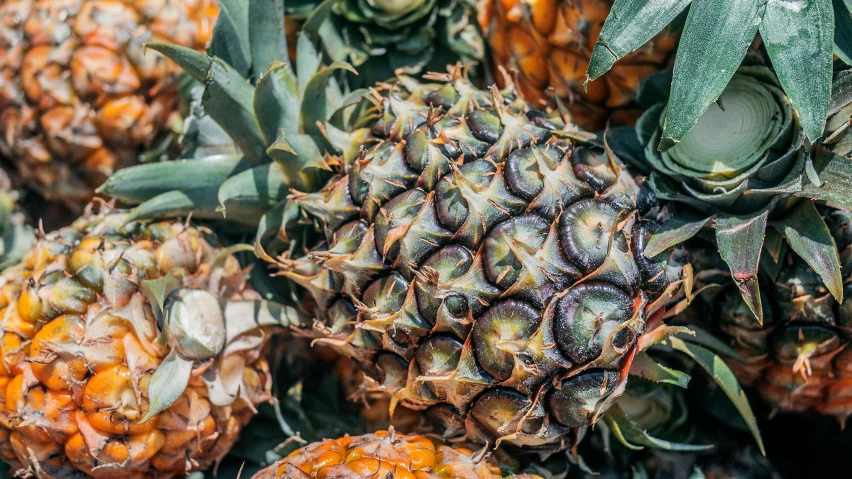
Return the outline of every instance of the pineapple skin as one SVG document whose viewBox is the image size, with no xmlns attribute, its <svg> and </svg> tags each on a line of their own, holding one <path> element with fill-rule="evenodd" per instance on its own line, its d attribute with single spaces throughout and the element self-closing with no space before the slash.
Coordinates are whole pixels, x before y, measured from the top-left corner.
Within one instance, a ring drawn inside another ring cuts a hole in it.
<svg viewBox="0 0 852 479">
<path fill-rule="evenodd" d="M 0 3 L 0 154 L 15 165 L 23 179 L 47 198 L 66 203 L 80 211 L 92 196 L 94 188 L 117 169 L 137 162 L 139 155 L 160 141 L 178 106 L 178 68 L 160 55 L 144 51 L 144 42 L 165 41 L 199 49 L 203 49 L 211 37 L 218 6 L 214 0 L 5 0 Z"/>
<path fill-rule="evenodd" d="M 510 73 L 518 72 L 513 78 L 524 97 L 534 103 L 550 101 L 551 96 L 546 90 L 552 87 L 558 97 L 565 102 L 574 122 L 586 130 L 595 131 L 604 127 L 609 118 L 613 124 L 633 124 L 642 111 L 635 103 L 637 87 L 642 79 L 666 66 L 676 47 L 678 38 L 676 34 L 663 33 L 620 61 L 603 77 L 584 86 L 586 71 L 595 44 L 613 2 L 609 0 L 479 0 L 478 20 L 490 47 L 494 67 L 504 67 Z M 503 81 L 503 75 L 495 71 L 497 82 Z"/>
<path fill-rule="evenodd" d="M 380 431 L 360 436 L 350 436 L 313 443 L 295 451 L 288 456 L 254 475 L 252 479 L 303 479 L 336 477 L 351 479 L 365 479 L 379 477 L 406 479 L 462 478 L 471 479 L 543 479 L 537 475 L 504 473 L 495 462 L 483 454 L 461 445 L 448 446 L 423 436 L 397 434 L 392 428 L 388 431 Z"/>
<path fill-rule="evenodd" d="M 382 91 L 368 137 L 353 135 L 364 146 L 352 161 L 329 157 L 326 163 L 344 166 L 319 193 L 293 193 L 292 198 L 326 235 L 327 243 L 301 258 L 278 258 L 280 273 L 306 289 L 315 303 L 317 343 L 328 345 L 360 361 L 367 375 L 365 391 L 391 397 L 391 404 L 423 411 L 448 433 L 483 443 L 498 441 L 532 450 L 557 450 L 571 447 L 622 392 L 636 347 L 651 313 L 672 297 L 682 276 L 683 253 L 674 249 L 649 260 L 640 253 L 655 223 L 648 219 L 658 206 L 623 166 L 594 147 L 576 147 L 560 115 L 539 110 L 524 101 L 477 89 L 459 71 L 428 77 L 437 83 L 406 82 Z"/>
<path fill-rule="evenodd" d="M 258 346 L 219 358 L 242 369 L 242 396 L 229 406 L 213 405 L 199 368 L 174 404 L 143 423 L 150 404 L 148 382 L 170 349 L 155 342 L 158 325 L 139 282 L 159 278 L 177 269 L 185 274 L 187 287 L 214 290 L 222 300 L 251 299 L 257 295 L 246 287 L 245 273 L 231 254 L 221 257 L 222 267 L 213 266 L 213 258 L 222 251 L 205 231 L 180 222 L 132 223 L 125 225 L 126 214 L 118 211 L 83 216 L 72 225 L 40 238 L 17 265 L 0 274 L 0 324 L 3 328 L 0 350 L 0 457 L 22 473 L 29 472 L 41 478 L 68 477 L 118 478 L 179 477 L 192 470 L 209 468 L 222 458 L 237 439 L 240 430 L 254 414 L 256 405 L 270 399 L 270 369 Z M 205 364 L 215 369 L 217 360 Z"/>
</svg>

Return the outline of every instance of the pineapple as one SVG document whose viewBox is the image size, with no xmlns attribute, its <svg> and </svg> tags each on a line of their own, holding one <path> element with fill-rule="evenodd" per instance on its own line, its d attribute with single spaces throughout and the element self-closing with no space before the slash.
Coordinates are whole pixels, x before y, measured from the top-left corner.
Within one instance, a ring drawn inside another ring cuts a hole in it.
<svg viewBox="0 0 852 479">
<path fill-rule="evenodd" d="M 82 208 L 91 197 L 93 188 L 116 169 L 134 163 L 143 151 L 154 147 L 168 127 L 178 102 L 177 69 L 163 57 L 144 52 L 144 42 L 155 40 L 165 40 L 200 49 L 211 39 L 213 22 L 219 10 L 214 0 L 5 0 L 0 3 L 0 153 L 14 163 L 23 179 L 48 198 Z"/>
<path fill-rule="evenodd" d="M 20 472 L 42 477 L 82 477 L 107 478 L 180 477 L 191 470 L 209 468 L 227 453 L 258 404 L 270 399 L 270 369 L 261 352 L 274 321 L 256 321 L 257 294 L 246 286 L 246 273 L 229 250 L 217 247 L 213 237 L 203 229 L 179 222 L 129 223 L 125 212 L 103 209 L 99 214 L 88 213 L 66 228 L 40 237 L 19 263 L 0 274 L 0 359 L 0 456 Z"/>
<path fill-rule="evenodd" d="M 18 209 L 17 202 L 19 198 L 18 192 L 13 190 L 11 181 L 5 170 L 0 170 L 0 271 L 17 261 L 34 238 L 32 229 L 25 222 L 24 215 Z"/>
<path fill-rule="evenodd" d="M 491 50 L 495 66 L 503 67 L 512 72 L 516 70 L 515 78 L 521 93 L 531 102 L 538 103 L 549 99 L 546 89 L 552 87 L 559 98 L 565 101 L 574 121 L 583 128 L 594 130 L 601 129 L 609 118 L 616 124 L 634 123 L 640 112 L 634 101 L 640 80 L 663 67 L 667 62 L 677 43 L 676 34 L 661 33 L 647 45 L 625 58 L 600 80 L 586 84 L 586 70 L 596 41 L 613 2 L 609 0 L 480 0 L 479 21 Z M 495 75 L 499 80 L 503 75 Z"/>
<path fill-rule="evenodd" d="M 366 373 L 366 392 L 388 397 L 392 411 L 401 406 L 425 412 L 450 436 L 546 451 L 570 448 L 609 410 L 624 388 L 634 360 L 642 363 L 636 374 L 659 373 L 645 349 L 679 331 L 659 325 L 669 304 L 678 299 L 688 274 L 682 249 L 674 248 L 649 261 L 641 253 L 663 210 L 637 177 L 632 176 L 618 158 L 590 142 L 594 137 L 570 124 L 567 112 L 543 110 L 516 97 L 513 89 L 485 91 L 472 85 L 461 66 L 425 76 L 426 83 L 401 75 L 396 83 L 376 84 L 360 102 L 331 78 L 349 66 L 337 63 L 325 68 L 300 56 L 318 47 L 307 31 L 300 37 L 295 71 L 278 57 L 264 73 L 255 58 L 268 52 L 234 38 L 233 50 L 252 54 L 239 63 L 253 66 L 245 77 L 216 54 L 211 58 L 182 47 L 151 45 L 179 62 L 193 77 L 207 79 L 203 105 L 245 154 L 237 157 L 216 153 L 193 160 L 125 168 L 99 190 L 127 202 L 144 202 L 133 211 L 134 219 L 189 213 L 257 226 L 257 255 L 273 264 L 286 284 L 272 283 L 269 289 L 315 318 L 314 328 L 299 331 L 357 360 Z"/>
<path fill-rule="evenodd" d="M 295 451 L 288 456 L 254 475 L 252 479 L 266 479 L 355 478 L 435 479 L 444 478 L 489 479 L 542 479 L 539 475 L 506 473 L 483 451 L 475 451 L 462 445 L 448 446 L 423 436 L 398 434 L 392 429 L 359 436 L 347 436 L 311 444 Z"/>
</svg>

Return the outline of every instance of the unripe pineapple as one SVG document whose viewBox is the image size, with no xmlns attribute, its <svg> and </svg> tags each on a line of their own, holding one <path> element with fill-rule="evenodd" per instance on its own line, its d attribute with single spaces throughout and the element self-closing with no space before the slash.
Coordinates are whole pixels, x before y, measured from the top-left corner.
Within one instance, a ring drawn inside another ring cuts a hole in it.
<svg viewBox="0 0 852 479">
<path fill-rule="evenodd" d="M 610 72 L 600 79 L 585 85 L 587 68 L 597 39 L 612 5 L 612 0 L 479 0 L 479 21 L 488 41 L 495 66 L 501 66 L 510 71 L 517 71 L 516 82 L 525 98 L 534 103 L 550 100 L 546 90 L 551 87 L 555 89 L 556 95 L 565 102 L 574 122 L 590 131 L 602 128 L 611 115 L 615 123 L 633 123 L 641 112 L 634 102 L 640 80 L 658 70 L 666 64 L 676 45 L 677 35 L 664 33 L 615 65 Z M 496 74 L 498 82 L 503 75 Z"/>
<path fill-rule="evenodd" d="M 3 0 L 0 4 L 0 153 L 16 165 L 22 177 L 49 198 L 81 206 L 91 197 L 93 188 L 116 169 L 134 163 L 143 151 L 156 145 L 177 106 L 177 68 L 160 55 L 145 52 L 144 42 L 164 40 L 200 49 L 209 41 L 218 9 L 215 0 Z"/>
<path fill-rule="evenodd" d="M 371 478 L 416 479 L 458 478 L 473 479 L 541 479 L 539 475 L 523 474 L 518 475 L 505 472 L 483 451 L 475 451 L 463 446 L 444 445 L 426 437 L 397 434 L 392 428 L 387 431 L 379 431 L 361 436 L 347 436 L 336 439 L 329 439 L 303 447 L 280 461 L 254 475 L 252 479 L 295 479 L 328 478 L 367 479 Z"/>
<path fill-rule="evenodd" d="M 126 214 L 119 211 L 85 215 L 69 227 L 39 238 L 20 263 L 0 274 L 0 360 L 0 457 L 16 468 L 42 478 L 65 477 L 129 478 L 181 476 L 191 470 L 210 467 L 226 454 L 258 404 L 270 398 L 269 366 L 261 354 L 268 332 L 260 329 L 253 315 L 235 311 L 240 304 L 256 305 L 256 294 L 246 286 L 246 274 L 230 251 L 216 246 L 212 234 L 182 222 L 126 223 Z"/>
</svg>

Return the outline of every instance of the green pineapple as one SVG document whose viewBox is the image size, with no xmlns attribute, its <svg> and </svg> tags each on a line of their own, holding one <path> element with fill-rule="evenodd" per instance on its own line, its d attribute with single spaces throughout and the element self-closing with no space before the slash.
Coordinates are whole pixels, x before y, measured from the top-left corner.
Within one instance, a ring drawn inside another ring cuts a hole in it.
<svg viewBox="0 0 852 479">
<path fill-rule="evenodd" d="M 137 166 L 113 176 L 99 191 L 129 202 L 141 202 L 132 215 L 134 219 L 190 214 L 258 226 L 257 251 L 289 284 L 284 291 L 316 321 L 312 330 L 300 331 L 358 360 L 367 375 L 366 391 L 388 396 L 392 403 L 425 412 L 447 432 L 473 440 L 547 451 L 570 448 L 611 408 L 624 389 L 630 373 L 683 385 L 687 376 L 656 364 L 645 351 L 654 344 L 667 341 L 682 351 L 713 353 L 660 324 L 668 309 L 685 295 L 682 286 L 689 276 L 682 249 L 674 248 L 650 261 L 641 254 L 664 211 L 638 177 L 632 176 L 616 156 L 591 142 L 594 137 L 573 127 L 562 110 L 543 111 L 516 97 L 512 88 L 481 90 L 470 83 L 462 66 L 425 76 L 426 84 L 401 74 L 395 84 L 378 84 L 361 99 L 331 79 L 351 66 L 296 60 L 296 72 L 280 58 L 267 58 L 263 42 L 248 43 L 238 50 L 252 52 L 244 72 L 217 57 L 205 57 L 176 46 L 150 45 L 180 63 L 193 77 L 208 79 L 202 106 L 234 140 L 243 155 L 210 153 L 190 162 Z M 299 37 L 298 53 L 316 59 L 320 19 L 313 19 Z M 745 416 L 751 414 L 734 384 L 725 385 Z"/>
</svg>

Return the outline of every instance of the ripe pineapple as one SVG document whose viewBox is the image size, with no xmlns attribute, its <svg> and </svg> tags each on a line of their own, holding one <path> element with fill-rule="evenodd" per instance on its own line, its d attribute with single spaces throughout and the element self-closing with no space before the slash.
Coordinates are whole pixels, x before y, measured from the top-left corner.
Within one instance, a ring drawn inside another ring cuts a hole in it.
<svg viewBox="0 0 852 479">
<path fill-rule="evenodd" d="M 392 428 L 387 431 L 380 431 L 360 436 L 347 436 L 336 439 L 329 439 L 303 447 L 281 460 L 254 475 L 252 479 L 301 479 L 338 477 L 355 479 L 360 478 L 428 479 L 449 478 L 484 479 L 541 479 L 539 475 L 527 474 L 518 475 L 505 472 L 483 451 L 477 452 L 466 447 L 445 445 L 423 436 L 397 434 Z"/>
<path fill-rule="evenodd" d="M 641 79 L 655 72 L 666 64 L 677 43 L 677 35 L 664 33 L 620 62 L 605 76 L 586 85 L 586 70 L 597 39 L 612 4 L 612 0 L 480 0 L 478 19 L 490 46 L 495 66 L 517 71 L 516 81 L 521 92 L 526 99 L 534 103 L 549 100 L 546 88 L 553 87 L 558 97 L 565 101 L 574 121 L 583 128 L 594 130 L 602 128 L 610 116 L 615 124 L 634 123 L 640 111 L 634 102 L 637 88 Z"/>
<path fill-rule="evenodd" d="M 240 306 L 256 307 L 256 294 L 246 286 L 246 274 L 229 250 L 217 247 L 207 231 L 181 222 L 126 223 L 127 213 L 111 211 L 84 215 L 71 226 L 39 238 L 20 263 L 0 274 L 0 359 L 0 457 L 22 473 L 31 473 L 38 477 L 79 477 L 112 478 L 175 477 L 216 464 L 227 452 L 259 403 L 270 399 L 269 367 L 261 352 L 269 332 Z"/>
<path fill-rule="evenodd" d="M 330 80 L 343 64 L 327 67 L 297 58 L 295 71 L 277 58 L 265 74 L 254 56 L 269 53 L 234 37 L 232 51 L 252 53 L 239 63 L 254 66 L 246 77 L 259 79 L 255 87 L 215 53 L 212 58 L 175 46 L 151 45 L 179 62 L 194 78 L 207 78 L 204 106 L 246 155 L 240 158 L 216 153 L 190 161 L 132 167 L 113 176 L 99 191 L 125 201 L 143 203 L 133 212 L 135 218 L 157 218 L 186 212 L 258 225 L 258 255 L 274 264 L 290 285 L 275 284 L 278 295 L 298 305 L 317 321 L 312 331 L 301 331 L 357 360 L 367 372 L 366 391 L 390 397 L 391 409 L 399 405 L 426 412 L 450 435 L 547 451 L 572 447 L 621 394 L 634 361 L 643 362 L 638 374 L 660 372 L 644 349 L 677 331 L 658 326 L 668 304 L 677 297 L 685 275 L 682 249 L 671 249 L 650 262 L 641 254 L 661 208 L 616 157 L 585 141 L 593 138 L 567 122 L 568 112 L 546 111 L 515 97 L 514 90 L 476 89 L 460 66 L 426 76 L 427 84 L 402 75 L 395 84 L 378 84 L 355 106 L 341 85 Z M 297 49 L 300 55 L 316 47 L 305 33 Z"/>
<path fill-rule="evenodd" d="M 24 179 L 48 198 L 82 207 L 91 197 L 93 188 L 116 169 L 136 162 L 139 155 L 159 142 L 177 106 L 177 69 L 162 56 L 145 52 L 144 43 L 153 40 L 166 40 L 201 50 L 211 37 L 213 23 L 218 10 L 215 0 L 5 0 L 0 3 L 0 153 L 15 164 Z"/>
</svg>

